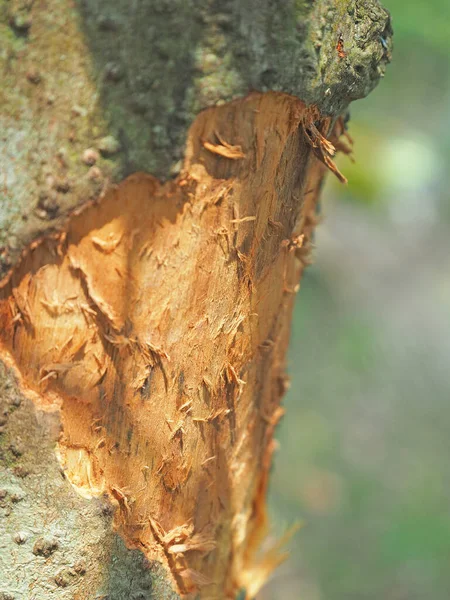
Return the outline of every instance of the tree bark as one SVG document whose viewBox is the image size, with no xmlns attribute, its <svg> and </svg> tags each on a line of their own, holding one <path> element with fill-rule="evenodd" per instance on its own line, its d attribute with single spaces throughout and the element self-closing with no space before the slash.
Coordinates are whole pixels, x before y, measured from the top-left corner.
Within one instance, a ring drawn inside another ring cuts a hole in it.
<svg viewBox="0 0 450 600">
<path fill-rule="evenodd" d="M 390 57 L 391 31 L 388 13 L 376 2 L 324 0 L 317 2 L 251 1 L 197 2 L 154 0 L 150 2 L 42 0 L 23 2 L 0 0 L 2 170 L 0 292 L 1 418 L 0 527 L 0 598 L 177 598 L 235 598 L 241 589 L 252 599 L 282 556 L 273 549 L 262 555 L 259 548 L 266 531 L 265 498 L 275 427 L 282 414 L 280 402 L 287 383 L 284 368 L 292 307 L 303 267 L 307 263 L 320 186 L 327 167 L 343 179 L 333 162 L 334 147 L 347 148 L 339 139 L 349 102 L 367 94 L 376 84 Z"/>
</svg>

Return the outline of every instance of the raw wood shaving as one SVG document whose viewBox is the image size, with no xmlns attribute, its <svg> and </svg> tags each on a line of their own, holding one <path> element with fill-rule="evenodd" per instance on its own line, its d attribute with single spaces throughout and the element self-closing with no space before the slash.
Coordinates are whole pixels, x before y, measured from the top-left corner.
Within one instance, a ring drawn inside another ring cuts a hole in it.
<svg viewBox="0 0 450 600">
<path fill-rule="evenodd" d="M 318 108 L 314 106 L 310 106 L 305 112 L 302 122 L 302 126 L 305 136 L 312 148 L 314 153 L 320 161 L 326 165 L 336 176 L 342 183 L 347 183 L 347 179 L 340 171 L 332 159 L 336 153 L 336 144 L 325 137 L 324 133 L 329 129 L 330 125 L 331 119 L 321 117 Z M 348 155 L 352 150 L 345 145 L 339 142 L 339 137 L 343 131 L 339 131 L 334 141 L 339 143 L 339 149 Z M 340 130 L 341 126 L 338 121 L 338 129 Z M 348 137 L 349 141 L 352 138 Z"/>
<path fill-rule="evenodd" d="M 245 156 L 240 145 L 232 145 L 227 142 L 215 131 L 215 135 L 220 143 L 218 144 L 214 144 L 205 140 L 203 141 L 203 145 L 207 150 L 211 152 L 230 159 L 235 160 L 244 158 Z"/>
</svg>

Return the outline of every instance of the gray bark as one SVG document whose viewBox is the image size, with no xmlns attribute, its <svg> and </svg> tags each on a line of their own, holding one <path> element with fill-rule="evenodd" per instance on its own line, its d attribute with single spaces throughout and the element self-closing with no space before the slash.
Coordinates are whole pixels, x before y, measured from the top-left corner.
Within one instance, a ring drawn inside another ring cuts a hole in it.
<svg viewBox="0 0 450 600">
<path fill-rule="evenodd" d="M 134 171 L 143 170 L 164 179 L 176 175 L 180 168 L 187 128 L 200 110 L 256 90 L 282 90 L 317 105 L 322 113 L 336 117 L 344 113 L 351 101 L 366 95 L 378 82 L 390 57 L 392 32 L 388 13 L 374 0 L 321 0 L 316 2 L 276 0 L 132 0 L 0 0 L 0 278 L 11 268 L 26 245 L 48 231 L 60 227 L 71 210 Z M 16 380 L 5 365 L 0 370 L 0 599 L 132 598 L 175 599 L 159 564 L 148 565 L 138 550 L 127 550 L 111 528 L 111 510 L 106 501 L 81 499 L 62 476 L 53 450 L 59 423 L 54 415 L 36 412 L 31 401 L 20 395 Z M 100 155 L 95 166 L 90 166 L 88 148 Z M 343 50 L 336 49 L 341 39 Z"/>
</svg>

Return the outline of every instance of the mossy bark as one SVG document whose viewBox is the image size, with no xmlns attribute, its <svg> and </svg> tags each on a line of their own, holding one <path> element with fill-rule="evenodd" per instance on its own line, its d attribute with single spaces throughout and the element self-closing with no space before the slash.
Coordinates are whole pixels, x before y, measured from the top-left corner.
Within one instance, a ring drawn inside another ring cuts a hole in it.
<svg viewBox="0 0 450 600">
<path fill-rule="evenodd" d="M 388 13 L 375 1 L 337 0 L 305 1 L 265 0 L 155 0 L 131 3 L 126 0 L 0 0 L 0 152 L 0 278 L 8 273 L 29 243 L 63 227 L 71 210 L 98 197 L 130 173 L 144 171 L 166 181 L 177 176 L 183 168 L 187 133 L 197 114 L 206 107 L 218 106 L 256 90 L 285 92 L 317 106 L 321 122 L 332 123 L 346 111 L 350 101 L 367 95 L 383 74 L 391 52 L 391 31 Z M 106 499 L 82 499 L 62 475 L 53 449 L 59 433 L 59 416 L 38 410 L 19 390 L 15 375 L 4 366 L 0 372 L 0 460 L 0 499 L 2 543 L 0 549 L 0 599 L 57 598 L 162 599 L 178 597 L 161 564 L 147 561 L 139 550 L 128 550 L 112 528 L 112 512 Z M 296 159 L 296 150 L 315 143 L 310 132 L 302 139 L 302 118 L 295 119 L 287 109 L 289 136 L 282 138 L 280 119 L 265 122 L 277 135 L 287 146 L 279 149 L 279 169 L 286 173 L 285 189 L 300 194 L 289 210 L 304 220 L 283 219 L 284 234 L 279 233 L 280 219 L 275 219 L 268 254 L 251 255 L 257 278 L 275 257 L 275 237 L 288 257 L 300 254 L 299 236 L 310 232 L 314 208 L 308 183 L 317 185 L 322 175 L 305 154 L 309 166 L 302 174 L 285 166 Z M 234 252 L 242 267 L 255 239 L 250 232 Z M 211 131 L 208 140 L 213 152 L 231 152 Z M 246 144 L 262 135 L 256 124 L 243 138 Z M 227 180 L 233 171 L 219 165 L 215 178 Z M 248 148 L 247 153 L 260 161 L 262 148 Z M 192 138 L 191 143 L 201 143 L 206 126 Z M 282 195 L 277 195 L 272 215 L 278 214 Z M 286 334 L 278 366 L 282 370 Z M 229 223 L 238 223 L 242 215 L 235 214 Z M 259 172 L 251 160 L 245 168 Z M 249 278 L 241 277 L 241 285 L 250 286 Z M 309 152 L 323 153 L 320 144 Z M 222 155 L 225 164 L 234 160 Z M 289 317 L 282 326 L 287 332 Z"/>
</svg>

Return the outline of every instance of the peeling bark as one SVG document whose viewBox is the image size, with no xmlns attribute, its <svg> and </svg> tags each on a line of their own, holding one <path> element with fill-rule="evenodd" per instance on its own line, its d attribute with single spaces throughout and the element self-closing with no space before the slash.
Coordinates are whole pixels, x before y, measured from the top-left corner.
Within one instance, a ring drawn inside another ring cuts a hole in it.
<svg viewBox="0 0 450 600">
<path fill-rule="evenodd" d="M 342 113 L 351 100 L 368 93 L 384 70 L 391 48 L 389 16 L 376 2 L 281 3 L 277 11 L 267 2 L 212 3 L 206 9 L 187 2 L 155 2 L 130 12 L 128 3 L 37 1 L 33 3 L 0 2 L 5 19 L 0 34 L 7 42 L 2 117 L 8 127 L 3 146 L 13 162 L 4 159 L 6 200 L 1 207 L 4 279 L 0 285 L 0 355 L 15 375 L 0 374 L 7 385 L 0 397 L 4 405 L 0 446 L 4 468 L 0 502 L 9 542 L 0 553 L 1 593 L 17 598 L 129 598 L 233 598 L 243 588 L 251 599 L 283 556 L 274 549 L 261 556 L 260 546 L 266 532 L 265 498 L 276 424 L 283 413 L 280 402 L 286 386 L 285 360 L 293 302 L 303 267 L 308 263 L 311 233 L 317 221 L 316 202 L 326 167 L 343 179 L 333 162 L 335 148 L 346 151 Z M 278 89 L 316 103 L 313 107 L 286 93 L 259 92 L 222 104 L 252 87 Z M 18 578 L 18 568 L 32 557 L 33 568 Z M 139 167 L 153 174 L 135 173 L 117 185 L 112 184 Z M 173 167 L 181 158 L 186 129 L 189 124 L 183 165 Z M 21 221 L 16 216 L 37 204 L 36 211 Z M 201 107 L 220 101 L 220 105 L 202 112 L 191 122 Z M 156 52 L 145 63 L 146 42 Z M 176 180 L 157 181 L 175 173 L 181 170 Z M 71 39 L 63 61 L 60 48 Z M 127 547 L 112 532 L 111 521 Z M 29 501 L 12 500 L 23 492 Z M 147 122 L 155 135 L 148 141 Z"/>
<path fill-rule="evenodd" d="M 136 174 L 72 217 L 65 231 L 34 244 L 3 284 L 0 300 L 0 327 L 4 358 L 18 367 L 24 385 L 40 408 L 60 410 L 62 427 L 57 452 L 69 480 L 85 498 L 107 493 L 117 507 L 115 525 L 130 547 L 141 548 L 148 558 L 166 564 L 181 595 L 202 590 L 206 598 L 235 597 L 238 590 L 254 581 L 260 570 L 256 544 L 264 537 L 265 495 L 275 425 L 282 414 L 280 403 L 285 384 L 284 363 L 292 307 L 303 263 L 300 251 L 309 241 L 323 169 L 312 155 L 311 133 L 305 134 L 308 110 L 302 102 L 286 94 L 259 94 L 201 113 L 188 134 L 186 163 L 179 180 L 161 185 L 150 175 Z M 258 576 L 262 582 L 272 567 L 268 563 Z"/>
</svg>

